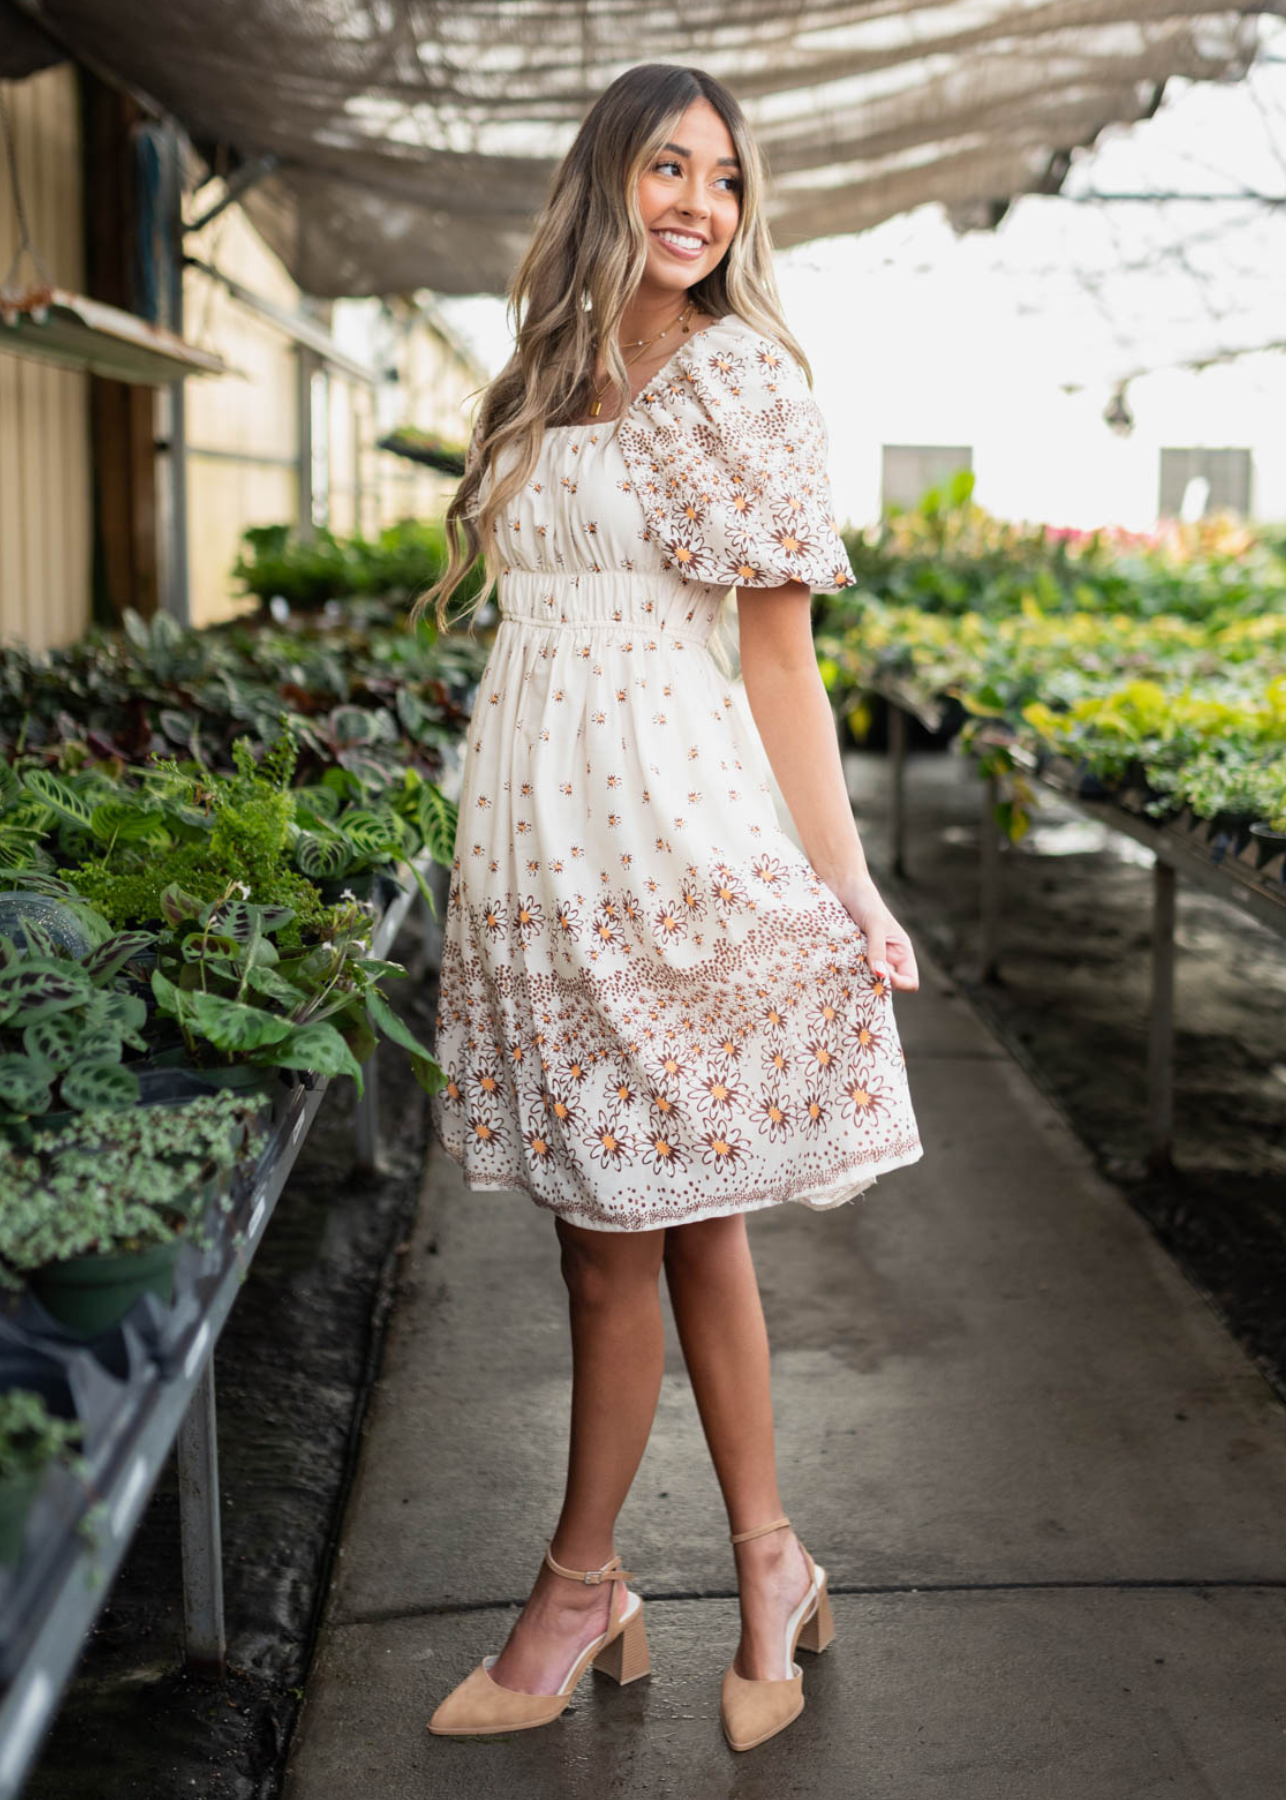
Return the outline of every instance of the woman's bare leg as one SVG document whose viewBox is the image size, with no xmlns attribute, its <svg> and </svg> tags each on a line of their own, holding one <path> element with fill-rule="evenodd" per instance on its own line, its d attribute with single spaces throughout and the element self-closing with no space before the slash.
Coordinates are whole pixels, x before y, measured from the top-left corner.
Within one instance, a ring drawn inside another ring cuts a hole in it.
<svg viewBox="0 0 1286 1800">
<path fill-rule="evenodd" d="M 646 1446 L 657 1404 L 664 1365 L 664 1336 L 658 1285 L 665 1231 L 618 1232 L 588 1230 L 555 1218 L 569 1303 L 573 1358 L 570 1446 L 564 1503 L 552 1539 L 552 1555 L 566 1567 L 598 1569 L 614 1555 L 613 1528 Z M 624 1584 L 578 1585 L 550 1571 L 542 1562 L 533 1590 L 490 1674 L 503 1686 L 534 1693 L 554 1692 L 579 1649 L 608 1626 L 610 1606 L 624 1610 Z"/>
<path fill-rule="evenodd" d="M 743 1214 L 734 1214 L 666 1229 L 664 1266 L 675 1319 L 700 1416 L 734 1533 L 764 1524 L 784 1513 L 777 1480 L 767 1332 Z M 785 1621 L 808 1589 L 808 1569 L 793 1529 L 782 1529 L 734 1546 L 740 1594 L 741 1638 L 734 1667 L 746 1679 L 782 1679 L 790 1675 L 782 1650 Z"/>
</svg>

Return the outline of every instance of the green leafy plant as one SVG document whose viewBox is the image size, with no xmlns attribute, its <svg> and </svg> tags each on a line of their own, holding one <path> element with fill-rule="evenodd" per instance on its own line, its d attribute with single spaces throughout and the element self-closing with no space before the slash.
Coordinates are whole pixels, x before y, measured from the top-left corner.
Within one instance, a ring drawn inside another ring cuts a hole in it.
<svg viewBox="0 0 1286 1800">
<path fill-rule="evenodd" d="M 330 602 L 372 595 L 407 595 L 430 585 L 445 564 L 445 537 L 440 524 L 406 519 L 384 529 L 373 541 L 358 535 L 343 539 L 321 526 L 302 539 L 293 527 L 278 525 L 251 528 L 243 534 L 243 549 L 232 571 L 235 578 L 265 605 L 278 598 L 303 611 L 315 610 Z"/>
<path fill-rule="evenodd" d="M 73 873 L 76 888 L 115 925 L 149 924 L 161 918 L 160 895 L 174 885 L 202 900 L 213 900 L 235 883 L 246 887 L 256 903 L 285 906 L 299 922 L 298 929 L 321 928 L 324 909 L 316 887 L 293 867 L 290 850 L 294 807 L 289 785 L 295 757 L 294 741 L 284 732 L 257 764 L 247 739 L 233 745 L 235 774 L 223 775 L 159 758 L 142 775 L 136 790 L 125 790 L 106 821 L 102 806 L 93 810 L 101 830 L 140 816 L 150 822 L 146 837 L 137 827 L 116 830 L 102 854 L 86 858 Z M 49 776 L 39 785 L 53 803 L 55 781 Z"/>
<path fill-rule="evenodd" d="M 414 859 L 425 849 L 439 862 L 450 863 L 458 813 L 457 806 L 410 768 L 400 771 L 400 778 L 385 782 L 365 782 L 348 769 L 334 769 L 315 787 L 295 790 L 297 834 L 293 844 L 297 866 L 314 881 L 339 881 L 375 872 L 392 872 L 401 863 L 407 864 L 430 910 L 436 914 L 436 901 Z"/>
<path fill-rule="evenodd" d="M 0 935 L 0 1128 L 22 1127 L 52 1111 L 132 1106 L 140 1097 L 137 1076 L 121 1061 L 126 1047 L 141 1052 L 147 1047 L 141 1033 L 147 1015 L 144 1000 L 119 986 L 115 978 L 154 941 L 151 933 L 128 932 L 109 937 L 79 962 L 62 953 L 43 926 L 29 920 L 26 926 L 27 942 L 22 948 Z"/>
<path fill-rule="evenodd" d="M 464 475 L 466 459 L 466 447 L 456 443 L 450 443 L 437 434 L 412 426 L 402 426 L 379 440 L 379 447 L 434 469 L 443 474 L 459 477 Z"/>
<path fill-rule="evenodd" d="M 28 870 L 50 870 L 53 866 L 52 859 L 41 843 L 47 825 L 47 813 L 40 801 L 26 790 L 18 773 L 7 760 L 0 759 L 0 872 L 11 873 Z"/>
<path fill-rule="evenodd" d="M 471 692 L 490 645 L 486 631 L 438 634 L 428 618 L 411 624 L 407 602 L 425 565 L 408 526 L 383 560 L 393 591 L 348 600 L 341 608 L 295 615 L 279 625 L 265 613 L 199 630 L 181 628 L 163 612 L 147 620 L 128 612 L 122 631 L 95 630 L 72 646 L 38 653 L 16 645 L 0 646 L 0 755 L 28 760 L 63 776 L 102 765 L 113 783 L 124 765 L 137 766 L 156 756 L 177 755 L 210 768 L 231 769 L 231 743 L 241 735 L 267 746 L 278 734 L 285 714 L 300 746 L 299 780 L 310 781 L 353 752 L 346 743 L 350 708 L 384 720 L 376 752 L 389 771 L 406 764 L 431 777 L 439 770 L 443 753 L 465 726 Z M 0 795 L 0 856 L 3 852 L 5 809 Z M 412 561 L 398 567 L 403 551 Z"/>
<path fill-rule="evenodd" d="M 355 900 L 332 908 L 321 940 L 283 955 L 274 940 L 291 921 L 288 909 L 263 907 L 229 893 L 208 906 L 174 888 L 161 898 L 170 929 L 162 938 L 151 986 L 160 1012 L 179 1023 L 190 1056 L 196 1065 L 242 1062 L 261 1067 L 307 1071 L 324 1076 L 351 1075 L 362 1092 L 361 1065 L 382 1033 L 410 1052 L 417 1077 L 430 1093 L 440 1081 L 439 1067 L 394 1011 L 377 985 L 383 977 L 405 973 L 400 965 L 368 957 L 371 915 Z"/>
<path fill-rule="evenodd" d="M 1094 783 L 1156 819 L 1190 808 L 1198 818 L 1223 813 L 1278 817 L 1284 805 L 1280 769 L 1286 735 L 1286 599 L 1280 575 L 1268 580 L 1257 611 L 1244 611 L 1244 593 L 1230 538 L 1205 545 L 1198 573 L 1187 570 L 1186 613 L 1155 612 L 1129 591 L 1128 579 L 1110 591 L 1120 610 L 1066 610 L 1079 599 L 1097 600 L 1077 589 L 1051 596 L 1036 582 L 988 590 L 985 604 L 964 612 L 907 603 L 894 583 L 895 601 L 864 595 L 858 620 L 842 595 L 817 638 L 819 665 L 833 708 L 860 736 L 870 727 L 868 695 L 881 689 L 951 721 L 960 749 L 978 755 L 980 772 L 999 781 L 998 823 L 1015 839 L 1027 828 L 1034 791 L 1028 771 L 1065 762 L 1060 778 Z M 1178 575 L 1153 548 L 1159 591 L 1171 592 Z M 1138 548 L 1117 560 L 1118 571 L 1137 571 Z M 1097 542 L 1084 552 L 1094 566 L 1107 551 Z M 1256 566 L 1279 550 L 1258 544 Z"/>
<path fill-rule="evenodd" d="M 211 1244 L 218 1215 L 207 1207 L 209 1184 L 223 1181 L 240 1162 L 257 1154 L 264 1136 L 248 1103 L 230 1094 L 217 1094 L 174 1107 L 140 1107 L 127 1112 L 92 1110 L 62 1130 L 35 1133 L 28 1148 L 0 1164 L 0 1284 L 18 1289 L 28 1272 L 81 1255 L 133 1251 L 187 1234 L 203 1248 Z"/>
<path fill-rule="evenodd" d="M 85 1428 L 81 1421 L 61 1417 L 51 1412 L 43 1395 L 39 1391 L 17 1387 L 0 1394 L 0 1482 L 7 1483 L 36 1477 L 52 1462 L 62 1462 L 80 1474 L 88 1473 L 84 1459 L 71 1448 L 73 1444 L 83 1441 Z"/>
</svg>

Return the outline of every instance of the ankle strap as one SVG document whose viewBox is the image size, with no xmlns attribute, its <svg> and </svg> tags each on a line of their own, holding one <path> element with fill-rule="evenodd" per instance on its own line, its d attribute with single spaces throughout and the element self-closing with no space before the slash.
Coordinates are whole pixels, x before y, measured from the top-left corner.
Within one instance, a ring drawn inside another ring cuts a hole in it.
<svg viewBox="0 0 1286 1800">
<path fill-rule="evenodd" d="M 614 1555 L 601 1569 L 588 1571 L 571 1569 L 562 1565 L 552 1557 L 552 1540 L 548 1540 L 545 1552 L 545 1562 L 553 1571 L 565 1577 L 589 1585 L 595 1585 L 616 1580 L 626 1581 L 633 1578 L 633 1572 L 620 1567 L 621 1559 L 619 1554 Z"/>
<path fill-rule="evenodd" d="M 735 1544 L 790 1525 L 789 1517 L 783 1516 L 769 1523 L 740 1533 L 730 1534 L 730 1542 Z"/>
</svg>

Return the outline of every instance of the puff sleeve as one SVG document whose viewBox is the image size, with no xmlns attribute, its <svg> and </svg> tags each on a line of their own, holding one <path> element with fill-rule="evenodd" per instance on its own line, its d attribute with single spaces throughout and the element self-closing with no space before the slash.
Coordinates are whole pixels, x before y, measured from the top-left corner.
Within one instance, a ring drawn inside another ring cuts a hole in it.
<svg viewBox="0 0 1286 1800">
<path fill-rule="evenodd" d="M 800 365 L 782 345 L 730 314 L 686 343 L 637 397 L 617 438 L 645 517 L 644 539 L 660 546 L 663 567 L 688 579 L 718 586 L 771 587 L 796 579 L 813 591 L 831 591 L 854 585 L 855 577 L 835 518 L 829 477 L 827 427 Z"/>
</svg>

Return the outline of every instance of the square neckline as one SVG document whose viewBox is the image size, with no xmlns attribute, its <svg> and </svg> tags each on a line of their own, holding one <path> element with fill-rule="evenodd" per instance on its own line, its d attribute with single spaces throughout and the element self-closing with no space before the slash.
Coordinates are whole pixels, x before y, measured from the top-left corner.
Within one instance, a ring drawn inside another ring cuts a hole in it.
<svg viewBox="0 0 1286 1800">
<path fill-rule="evenodd" d="M 558 425 L 547 425 L 542 428 L 544 433 L 561 432 L 574 430 L 585 431 L 616 423 L 619 419 L 626 418 L 642 400 L 644 394 L 651 390 L 660 379 L 686 350 L 690 350 L 696 338 L 710 333 L 731 321 L 742 323 L 740 316 L 733 312 L 729 312 L 689 336 L 689 341 L 679 345 L 671 355 L 654 373 L 633 398 L 624 413 L 605 420 L 593 419 Z"/>
</svg>

